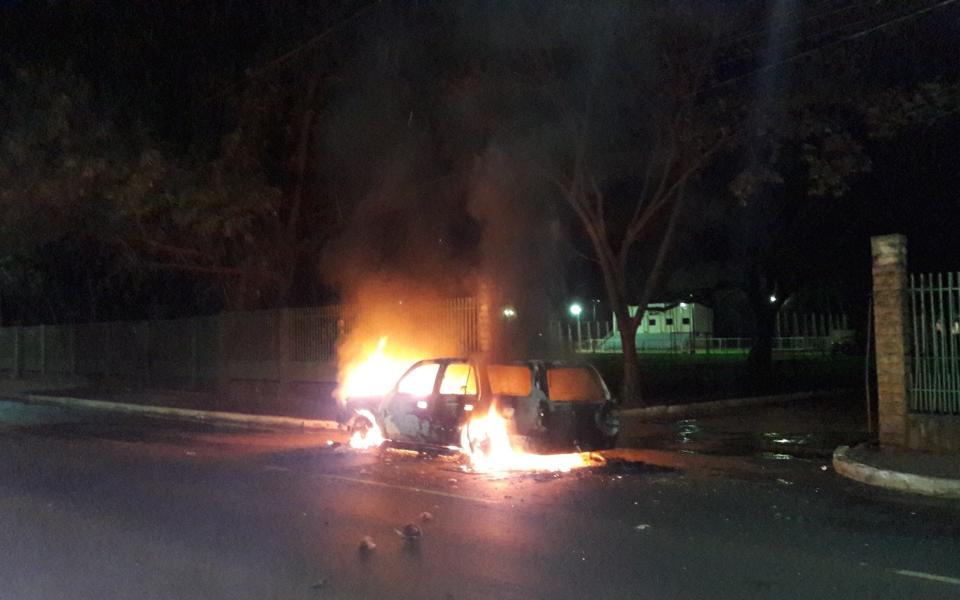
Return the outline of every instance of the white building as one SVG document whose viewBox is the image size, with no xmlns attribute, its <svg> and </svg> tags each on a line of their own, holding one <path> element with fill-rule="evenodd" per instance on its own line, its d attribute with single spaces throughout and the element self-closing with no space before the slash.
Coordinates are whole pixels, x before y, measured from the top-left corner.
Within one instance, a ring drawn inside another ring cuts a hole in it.
<svg viewBox="0 0 960 600">
<path fill-rule="evenodd" d="M 657 351 L 668 350 L 691 349 L 704 342 L 697 342 L 713 335 L 714 321 L 713 310 L 704 305 L 696 303 L 675 302 L 673 303 L 650 303 L 638 327 L 636 338 L 636 346 L 639 351 L 652 350 Z M 611 335 L 598 346 L 599 351 L 618 351 L 622 348 L 615 314 L 612 321 L 613 328 Z M 629 306 L 630 315 L 636 315 L 638 306 Z"/>
<path fill-rule="evenodd" d="M 713 332 L 713 310 L 706 306 L 696 303 L 649 303 L 637 331 L 638 340 L 643 336 L 669 334 L 694 334 L 698 336 L 710 336 Z M 638 306 L 628 306 L 631 316 L 637 315 Z M 616 332 L 616 315 L 613 315 L 613 325 Z"/>
</svg>

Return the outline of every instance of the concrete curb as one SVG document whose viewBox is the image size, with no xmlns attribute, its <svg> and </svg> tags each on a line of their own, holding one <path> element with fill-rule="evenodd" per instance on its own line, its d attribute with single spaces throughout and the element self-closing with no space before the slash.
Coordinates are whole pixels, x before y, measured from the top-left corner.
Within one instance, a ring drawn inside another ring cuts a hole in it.
<svg viewBox="0 0 960 600">
<path fill-rule="evenodd" d="M 781 403 L 810 399 L 814 397 L 837 392 L 823 391 L 816 391 L 753 397 L 686 404 L 665 405 L 619 410 L 618 413 L 621 418 L 646 418 L 669 417 L 680 417 L 720 412 L 734 408 L 766 404 Z"/>
<path fill-rule="evenodd" d="M 339 424 L 333 421 L 294 418 L 288 417 L 199 410 L 148 405 L 143 405 L 69 397 L 34 394 L 26 394 L 20 397 L 10 399 L 29 403 L 51 405 L 139 415 L 158 418 L 171 419 L 258 429 L 293 429 L 311 431 L 327 431 L 339 429 Z"/>
<path fill-rule="evenodd" d="M 888 470 L 871 466 L 848 457 L 849 446 L 840 446 L 834 451 L 832 463 L 836 472 L 850 479 L 866 484 L 898 491 L 947 498 L 955 498 L 960 499 L 960 480 L 949 479 Z"/>
</svg>

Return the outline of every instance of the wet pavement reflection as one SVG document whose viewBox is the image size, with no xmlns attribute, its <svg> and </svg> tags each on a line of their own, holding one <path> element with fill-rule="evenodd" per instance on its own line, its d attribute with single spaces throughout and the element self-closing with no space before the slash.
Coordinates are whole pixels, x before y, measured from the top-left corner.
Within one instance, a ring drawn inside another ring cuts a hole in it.
<svg viewBox="0 0 960 600">
<path fill-rule="evenodd" d="M 748 408 L 737 414 L 696 417 L 673 421 L 654 421 L 634 425 L 624 437 L 623 444 L 627 446 L 711 455 L 736 456 L 752 456 L 768 460 L 821 459 L 828 458 L 837 446 L 862 442 L 869 438 L 861 404 L 855 396 L 841 396 L 809 401 L 789 406 L 775 405 Z"/>
</svg>

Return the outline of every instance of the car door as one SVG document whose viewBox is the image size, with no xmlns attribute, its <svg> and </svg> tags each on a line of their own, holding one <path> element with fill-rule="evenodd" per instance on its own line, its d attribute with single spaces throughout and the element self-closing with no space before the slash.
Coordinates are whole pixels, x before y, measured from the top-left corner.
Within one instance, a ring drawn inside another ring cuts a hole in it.
<svg viewBox="0 0 960 600">
<path fill-rule="evenodd" d="M 466 361 L 452 361 L 444 365 L 440 378 L 437 394 L 433 399 L 432 408 L 432 432 L 438 443 L 444 445 L 458 445 L 460 440 L 460 429 L 476 407 L 478 392 L 477 372 L 474 366 Z"/>
<path fill-rule="evenodd" d="M 422 361 L 413 365 L 398 381 L 392 392 L 386 396 L 380 410 L 385 437 L 390 440 L 419 443 L 431 443 L 431 414 L 430 407 L 434 405 L 438 380 L 443 364 L 436 361 Z"/>
</svg>

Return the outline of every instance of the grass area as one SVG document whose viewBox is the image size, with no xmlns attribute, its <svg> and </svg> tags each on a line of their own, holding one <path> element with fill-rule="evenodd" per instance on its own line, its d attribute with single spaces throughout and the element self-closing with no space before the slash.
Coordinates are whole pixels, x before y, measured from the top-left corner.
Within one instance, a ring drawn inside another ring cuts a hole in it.
<svg viewBox="0 0 960 600">
<path fill-rule="evenodd" d="M 644 404 L 673 404 L 775 393 L 785 393 L 840 388 L 859 388 L 863 383 L 863 357 L 838 355 L 803 354 L 795 353 L 774 356 L 773 376 L 769 382 L 760 382 L 749 369 L 746 353 L 698 354 L 694 355 L 679 353 L 645 353 L 639 355 L 642 400 Z M 582 355 L 599 370 L 614 394 L 618 394 L 622 380 L 622 355 L 617 354 Z"/>
</svg>

